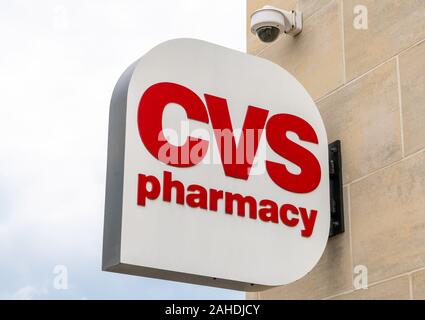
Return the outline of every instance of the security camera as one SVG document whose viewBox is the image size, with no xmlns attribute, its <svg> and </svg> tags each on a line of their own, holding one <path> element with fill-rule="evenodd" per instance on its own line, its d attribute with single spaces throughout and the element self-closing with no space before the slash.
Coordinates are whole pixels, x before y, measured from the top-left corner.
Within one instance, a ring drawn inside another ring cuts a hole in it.
<svg viewBox="0 0 425 320">
<path fill-rule="evenodd" d="M 302 13 L 294 10 L 290 11 L 281 10 L 272 6 L 265 6 L 262 8 L 251 13 L 251 32 L 257 35 L 262 42 L 269 43 L 274 41 L 283 33 L 293 36 L 298 35 L 302 30 L 303 25 L 302 18 Z"/>
</svg>

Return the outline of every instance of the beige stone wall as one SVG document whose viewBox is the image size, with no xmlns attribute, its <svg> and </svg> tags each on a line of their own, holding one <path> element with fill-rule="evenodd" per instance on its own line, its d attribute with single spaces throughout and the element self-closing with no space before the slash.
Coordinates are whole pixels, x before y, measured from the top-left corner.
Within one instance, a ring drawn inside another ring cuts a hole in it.
<svg viewBox="0 0 425 320">
<path fill-rule="evenodd" d="M 304 13 L 304 30 L 297 38 L 285 36 L 270 45 L 263 44 L 247 30 L 247 49 L 249 53 L 271 60 L 288 70 L 305 86 L 317 103 L 326 125 L 329 141 L 341 139 L 343 148 L 343 168 L 346 232 L 330 240 L 321 261 L 307 276 L 293 284 L 247 295 L 248 299 L 425 299 L 425 0 L 247 0 L 247 26 L 252 11 L 268 3 L 287 10 L 297 8 Z M 354 6 L 361 4 L 368 8 L 368 30 L 354 29 Z M 354 268 L 357 264 L 367 266 L 369 288 L 354 290 Z"/>
</svg>

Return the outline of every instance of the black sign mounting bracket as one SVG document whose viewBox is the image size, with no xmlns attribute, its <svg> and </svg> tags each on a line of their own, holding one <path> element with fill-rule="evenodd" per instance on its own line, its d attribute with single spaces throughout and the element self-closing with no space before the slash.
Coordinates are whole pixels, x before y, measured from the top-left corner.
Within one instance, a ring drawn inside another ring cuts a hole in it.
<svg viewBox="0 0 425 320">
<path fill-rule="evenodd" d="M 337 140 L 329 145 L 329 166 L 330 188 L 330 211 L 331 216 L 329 238 L 345 232 L 344 219 L 343 189 L 342 172 L 341 149 L 341 140 Z"/>
</svg>

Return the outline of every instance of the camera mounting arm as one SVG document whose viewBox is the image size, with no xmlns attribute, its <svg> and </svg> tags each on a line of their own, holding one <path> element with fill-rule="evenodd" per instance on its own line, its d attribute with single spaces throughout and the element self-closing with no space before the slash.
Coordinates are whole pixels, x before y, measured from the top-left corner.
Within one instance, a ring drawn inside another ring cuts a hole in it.
<svg viewBox="0 0 425 320">
<path fill-rule="evenodd" d="M 290 11 L 286 11 L 278 9 L 281 12 L 284 18 L 285 22 L 284 27 L 285 25 L 284 32 L 284 33 L 289 35 L 294 36 L 298 35 L 302 30 L 303 24 L 302 16 L 302 12 L 296 11 L 294 10 Z"/>
</svg>

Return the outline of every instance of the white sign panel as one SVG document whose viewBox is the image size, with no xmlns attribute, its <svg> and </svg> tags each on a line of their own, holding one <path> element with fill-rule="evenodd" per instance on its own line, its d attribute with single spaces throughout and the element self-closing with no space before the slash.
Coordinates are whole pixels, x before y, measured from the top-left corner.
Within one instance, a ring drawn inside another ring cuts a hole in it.
<svg viewBox="0 0 425 320">
<path fill-rule="evenodd" d="M 248 291 L 287 284 L 305 276 L 320 259 L 328 240 L 330 221 L 328 158 L 328 142 L 322 119 L 313 101 L 301 84 L 284 69 L 266 60 L 199 40 L 180 39 L 161 43 L 128 68 L 117 83 L 111 100 L 103 258 L 103 270 Z"/>
</svg>

